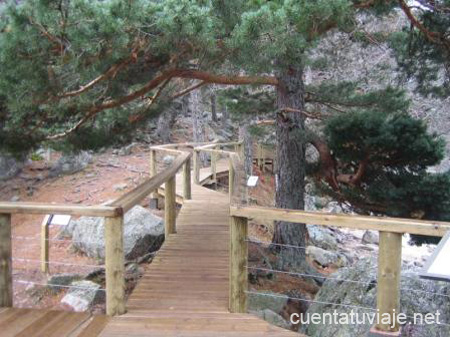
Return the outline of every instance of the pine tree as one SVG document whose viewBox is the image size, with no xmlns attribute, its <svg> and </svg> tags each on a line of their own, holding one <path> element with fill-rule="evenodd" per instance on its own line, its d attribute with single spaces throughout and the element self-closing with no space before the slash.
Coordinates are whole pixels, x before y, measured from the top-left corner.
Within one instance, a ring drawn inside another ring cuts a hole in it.
<svg viewBox="0 0 450 337">
<path fill-rule="evenodd" d="M 275 87 L 275 111 L 278 163 L 276 197 L 276 207 L 304 209 L 305 149 L 307 142 L 305 120 L 311 116 L 306 110 L 307 101 L 328 104 L 325 95 L 310 96 L 305 88 L 303 74 L 307 51 L 330 29 L 348 30 L 354 27 L 353 17 L 356 9 L 363 8 L 383 12 L 392 8 L 397 2 L 393 1 L 305 0 L 226 0 L 197 1 L 179 0 L 149 1 L 27 0 L 2 10 L 0 24 L 0 133 L 1 147 L 24 151 L 43 142 L 59 142 L 63 139 L 83 147 L 87 138 L 111 139 L 113 134 L 126 133 L 144 124 L 145 120 L 157 114 L 167 102 L 204 85 L 266 85 Z M 280 244 L 305 246 L 306 227 L 278 222 L 274 241 Z M 280 251 L 280 268 L 302 269 L 304 265 L 304 250 L 285 248 Z M 178 79 L 194 81 L 181 89 Z M 345 87 L 339 89 L 341 94 L 346 94 Z M 338 100 L 347 99 L 339 95 Z"/>
</svg>

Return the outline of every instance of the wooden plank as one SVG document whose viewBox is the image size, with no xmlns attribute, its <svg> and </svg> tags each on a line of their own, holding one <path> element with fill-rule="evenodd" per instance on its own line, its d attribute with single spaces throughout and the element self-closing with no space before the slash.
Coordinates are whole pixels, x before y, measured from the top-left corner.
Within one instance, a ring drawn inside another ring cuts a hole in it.
<svg viewBox="0 0 450 337">
<path fill-rule="evenodd" d="M 106 277 L 106 310 L 108 316 L 125 314 L 125 287 L 124 260 L 123 237 L 123 216 L 119 217 L 105 219 L 105 255 Z"/>
<path fill-rule="evenodd" d="M 115 216 L 120 214 L 121 210 L 116 207 L 97 205 L 99 206 L 87 206 L 67 204 L 52 204 L 29 202 L 0 202 L 0 213 L 19 214 L 57 214 L 74 215 L 85 216 L 100 217 Z"/>
<path fill-rule="evenodd" d="M 247 257 L 248 253 L 247 240 L 248 232 L 247 219 L 239 217 L 230 217 L 230 273 L 229 308 L 231 313 L 245 313 L 247 309 L 247 297 L 245 292 L 247 291 L 247 279 L 248 275 L 247 266 Z"/>
<path fill-rule="evenodd" d="M 11 214 L 0 214 L 0 283 L 0 307 L 12 307 L 13 305 L 12 273 L 12 259 L 11 230 Z"/>
<path fill-rule="evenodd" d="M 378 330 L 385 332 L 395 332 L 399 331 L 400 327 L 396 319 L 400 311 L 400 284 L 401 274 L 402 234 L 386 232 L 380 232 L 378 266 L 377 291 L 377 307 L 381 318 L 388 314 L 391 318 L 389 324 L 383 324 L 383 320 L 376 326 Z"/>
<path fill-rule="evenodd" d="M 295 223 L 304 223 L 348 228 L 362 230 L 388 231 L 395 233 L 407 233 L 421 235 L 436 236 L 440 237 L 444 236 L 446 232 L 450 230 L 450 223 L 446 222 L 416 220 L 399 218 L 380 217 L 370 216 L 361 216 L 345 214 L 335 214 L 294 210 L 252 206 L 253 207 L 247 207 L 231 206 L 230 211 L 231 215 L 240 217 L 263 219 L 266 221 L 285 221 Z"/>
<path fill-rule="evenodd" d="M 58 312 L 59 311 L 47 311 L 44 315 L 30 325 L 24 326 L 19 333 L 14 334 L 16 337 L 20 337 L 49 336 L 50 328 L 53 324 L 67 317 L 67 313 L 62 311 Z"/>
<path fill-rule="evenodd" d="M 183 166 L 186 161 L 190 159 L 191 155 L 190 153 L 184 153 L 175 159 L 175 160 L 170 166 L 170 167 L 159 173 L 155 176 L 150 178 L 141 184 L 131 191 L 122 196 L 108 205 L 115 207 L 122 208 L 124 213 L 126 212 L 136 205 L 146 197 L 151 192 L 157 189 L 160 185 L 164 183 L 172 177 L 174 177 L 179 169 Z"/>
<path fill-rule="evenodd" d="M 94 316 L 90 321 L 88 325 L 84 327 L 82 327 L 82 330 L 74 335 L 74 337 L 92 337 L 97 336 L 103 331 L 107 324 L 110 320 L 110 317 L 101 315 L 98 316 Z"/>
</svg>

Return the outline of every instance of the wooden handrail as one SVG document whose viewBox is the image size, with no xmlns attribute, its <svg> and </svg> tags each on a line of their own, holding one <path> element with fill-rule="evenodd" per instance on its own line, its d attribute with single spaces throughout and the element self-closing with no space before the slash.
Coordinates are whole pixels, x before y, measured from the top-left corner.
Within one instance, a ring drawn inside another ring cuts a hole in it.
<svg viewBox="0 0 450 337">
<path fill-rule="evenodd" d="M 37 202 L 0 202 L 0 213 L 9 214 L 61 214 L 81 216 L 104 217 L 113 217 L 121 214 L 121 209 L 113 206 L 105 206 L 101 205 L 87 206 L 67 204 L 35 203 Z"/>
<path fill-rule="evenodd" d="M 108 315 L 120 315 L 126 313 L 125 302 L 125 274 L 123 236 L 124 214 L 141 201 L 151 192 L 156 191 L 162 184 L 166 183 L 166 200 L 167 206 L 165 210 L 166 228 L 166 235 L 172 234 L 176 232 L 175 222 L 176 210 L 175 177 L 180 168 L 184 165 L 184 184 L 189 185 L 184 187 L 184 198 L 190 198 L 190 161 L 191 153 L 168 148 L 182 146 L 170 143 L 169 147 L 160 148 L 155 146 L 151 150 L 150 172 L 153 176 L 132 190 L 107 205 L 100 205 L 90 206 L 59 204 L 24 202 L 0 202 L 0 236 L 3 243 L 0 248 L 0 306 L 12 306 L 11 234 L 11 214 L 21 213 L 32 214 L 62 214 L 99 217 L 105 217 L 105 258 L 106 280 L 106 311 Z M 179 155 L 170 166 L 162 172 L 156 173 L 155 150 L 168 151 Z M 44 232 L 44 239 L 48 244 L 48 230 Z"/>
<path fill-rule="evenodd" d="M 283 221 L 302 224 L 306 223 L 311 224 L 350 228 L 353 229 L 383 231 L 395 233 L 408 233 L 412 234 L 442 237 L 450 230 L 450 223 L 446 222 L 417 220 L 400 218 L 365 216 L 342 214 L 335 214 L 316 212 L 309 212 L 296 210 L 254 206 L 248 207 L 231 206 L 230 213 L 232 216 L 245 217 L 250 219 L 257 218 L 274 221 Z"/>
<path fill-rule="evenodd" d="M 154 176 L 148 179 L 143 183 L 138 186 L 134 189 L 127 193 L 123 195 L 114 201 L 108 204 L 109 206 L 122 209 L 124 214 L 126 212 L 136 205 L 147 196 L 151 192 L 155 190 L 160 186 L 176 175 L 179 169 L 184 165 L 187 160 L 190 160 L 192 153 L 182 152 L 168 168 Z"/>
</svg>

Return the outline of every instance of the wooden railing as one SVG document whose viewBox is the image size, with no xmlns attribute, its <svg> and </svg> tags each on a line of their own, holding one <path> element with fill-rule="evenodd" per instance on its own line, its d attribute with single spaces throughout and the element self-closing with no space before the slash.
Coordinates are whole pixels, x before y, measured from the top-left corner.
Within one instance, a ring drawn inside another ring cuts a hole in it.
<svg viewBox="0 0 450 337">
<path fill-rule="evenodd" d="M 446 222 L 430 221 L 396 218 L 334 214 L 264 207 L 248 206 L 246 200 L 245 175 L 243 171 L 243 165 L 239 156 L 231 155 L 230 176 L 230 233 L 231 246 L 230 255 L 230 282 L 229 307 L 231 312 L 242 313 L 247 312 L 247 293 L 248 283 L 247 279 L 248 249 L 248 219 L 262 219 L 266 221 L 282 221 L 300 224 L 310 224 L 340 227 L 362 230 L 372 230 L 380 232 L 378 264 L 377 308 L 382 318 L 384 313 L 390 315 L 392 323 L 400 312 L 400 287 L 402 244 L 402 235 L 406 233 L 421 235 L 443 237 L 450 229 L 450 223 Z M 400 328 L 398 324 L 391 325 L 379 323 L 376 327 L 376 331 L 385 332 L 397 332 Z"/>
<path fill-rule="evenodd" d="M 125 313 L 125 281 L 124 274 L 125 263 L 124 258 L 123 235 L 124 214 L 133 207 L 138 204 L 151 193 L 155 193 L 161 185 L 165 183 L 165 231 L 166 237 L 176 231 L 176 203 L 175 176 L 183 165 L 184 198 L 189 199 L 191 191 L 190 164 L 191 153 L 167 147 L 151 147 L 150 178 L 129 192 L 123 195 L 114 201 L 106 205 L 87 206 L 63 204 L 54 204 L 19 202 L 0 202 L 0 307 L 13 307 L 12 276 L 11 223 L 11 214 L 66 214 L 76 216 L 105 217 L 105 250 L 106 296 L 106 314 L 111 315 L 120 315 Z M 177 155 L 172 164 L 162 172 L 157 173 L 154 152 L 158 150 L 170 152 Z M 41 241 L 48 245 L 48 236 Z M 48 251 L 48 247 L 41 248 Z"/>
<path fill-rule="evenodd" d="M 320 225 L 380 231 L 378 271 L 377 308 L 381 315 L 388 314 L 394 319 L 394 313 L 399 313 L 401 262 L 401 238 L 404 233 L 433 236 L 443 236 L 450 228 L 450 223 L 396 218 L 344 215 L 264 207 L 247 206 L 247 198 L 246 175 L 244 171 L 242 143 L 238 142 L 229 143 L 196 143 L 172 144 L 150 147 L 150 178 L 131 191 L 107 205 L 90 206 L 45 204 L 21 202 L 0 202 L 0 307 L 12 306 L 11 239 L 11 214 L 23 213 L 28 214 L 66 214 L 82 216 L 105 217 L 106 291 L 107 315 L 119 315 L 125 312 L 125 294 L 123 236 L 123 214 L 139 203 L 150 194 L 153 199 L 157 197 L 159 187 L 164 184 L 165 210 L 165 232 L 167 236 L 176 232 L 176 202 L 175 177 L 178 171 L 183 167 L 183 200 L 191 199 L 191 172 L 190 159 L 193 151 L 194 173 L 194 181 L 200 184 L 200 152 L 211 154 L 211 176 L 215 179 L 217 174 L 216 163 L 222 155 L 229 159 L 230 231 L 230 269 L 229 308 L 231 312 L 242 313 L 247 312 L 248 262 L 248 219 L 259 219 L 288 222 L 302 224 L 306 223 Z M 157 172 L 156 157 L 158 152 L 172 154 L 177 156 L 170 166 L 160 173 Z M 382 332 L 396 331 L 400 328 L 381 324 L 376 327 Z M 231 146 L 233 150 L 225 150 Z"/>
</svg>

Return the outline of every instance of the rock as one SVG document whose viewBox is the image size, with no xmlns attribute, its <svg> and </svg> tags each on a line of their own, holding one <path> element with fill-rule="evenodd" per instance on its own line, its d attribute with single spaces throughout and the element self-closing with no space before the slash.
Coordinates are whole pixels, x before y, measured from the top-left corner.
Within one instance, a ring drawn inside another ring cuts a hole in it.
<svg viewBox="0 0 450 337">
<path fill-rule="evenodd" d="M 323 209 L 323 211 L 329 213 L 338 214 L 343 213 L 343 210 L 339 203 L 335 201 L 330 201 Z"/>
<path fill-rule="evenodd" d="M 17 202 L 21 200 L 20 196 L 16 195 L 14 196 L 9 200 L 12 202 Z"/>
<path fill-rule="evenodd" d="M 290 329 L 290 323 L 286 321 L 283 317 L 269 309 L 263 309 L 265 310 L 255 311 L 250 311 L 250 313 L 255 315 L 268 322 L 273 325 L 286 329 Z"/>
<path fill-rule="evenodd" d="M 83 151 L 75 155 L 71 155 L 63 156 L 51 166 L 49 174 L 49 177 L 55 177 L 60 175 L 69 174 L 73 174 L 82 170 L 86 168 L 92 161 L 92 156 L 87 152 Z"/>
<path fill-rule="evenodd" d="M 125 183 L 120 183 L 122 184 L 117 184 L 113 186 L 113 189 L 116 191 L 122 191 L 124 190 L 129 186 Z"/>
<path fill-rule="evenodd" d="M 310 240 L 314 246 L 322 248 L 326 250 L 336 250 L 338 246 L 338 240 L 336 236 L 334 231 L 329 228 L 324 226 L 314 225 L 307 225 L 307 228 Z"/>
<path fill-rule="evenodd" d="M 8 155 L 0 155 L 0 180 L 4 180 L 9 179 L 17 175 L 22 169 L 24 165 L 24 163 L 13 157 Z"/>
<path fill-rule="evenodd" d="M 62 298 L 61 303 L 69 307 L 73 310 L 79 312 L 86 311 L 95 304 L 105 300 L 105 292 L 99 289 L 102 287 L 98 284 L 90 281 L 78 281 L 76 282 L 72 282 L 71 286 L 76 287 L 70 289 L 66 295 Z"/>
<path fill-rule="evenodd" d="M 374 244 L 378 245 L 379 243 L 379 233 L 374 231 L 369 231 L 369 230 L 365 232 L 362 238 L 362 243 L 369 244 Z"/>
<path fill-rule="evenodd" d="M 124 246 L 125 258 L 129 260 L 135 259 L 148 253 L 158 250 L 162 243 L 164 238 L 164 227 L 163 220 L 150 212 L 141 206 L 136 206 L 125 214 L 124 221 Z M 105 257 L 104 222 L 103 218 L 82 217 L 77 220 L 71 221 L 64 231 L 64 236 L 71 236 L 73 240 L 73 247 L 91 257 L 103 261 Z"/>
<path fill-rule="evenodd" d="M 248 293 L 248 309 L 254 311 L 262 311 L 266 309 L 270 309 L 272 311 L 276 313 L 280 313 L 289 300 L 288 296 L 282 294 L 267 292 L 261 292 L 261 294 L 256 294 Z"/>
<path fill-rule="evenodd" d="M 305 195 L 305 210 L 308 211 L 317 211 L 316 202 L 316 198 L 313 196 L 306 194 Z"/>
<path fill-rule="evenodd" d="M 67 286 L 71 285 L 72 282 L 77 281 L 83 279 L 83 276 L 79 274 L 73 273 L 63 273 L 61 274 L 57 274 L 53 275 L 48 279 L 47 284 L 50 289 L 58 291 L 58 290 L 62 290 L 65 288 L 59 286 Z"/>
<path fill-rule="evenodd" d="M 117 151 L 117 154 L 121 156 L 126 156 L 132 154 L 132 152 L 133 148 L 137 145 L 134 143 L 131 144 L 126 146 L 122 148 Z"/>
<path fill-rule="evenodd" d="M 316 202 L 316 207 L 321 209 L 326 207 L 331 203 L 330 198 L 324 197 L 316 197 L 315 204 Z"/>
<path fill-rule="evenodd" d="M 348 264 L 348 260 L 344 255 L 337 253 L 325 250 L 321 248 L 313 246 L 308 246 L 306 250 L 306 254 L 314 261 L 320 265 L 324 267 L 330 267 L 332 266 L 340 268 Z"/>
<path fill-rule="evenodd" d="M 338 303 L 338 305 L 333 305 L 322 303 L 312 303 L 307 312 L 308 314 L 319 313 L 328 313 L 332 315 L 335 311 L 339 314 L 344 313 L 350 313 L 351 309 L 341 305 L 346 304 L 367 308 L 376 308 L 376 298 L 377 262 L 375 258 L 366 258 L 360 260 L 350 267 L 341 269 L 332 275 L 332 279 L 326 281 L 316 296 L 315 302 Z M 402 291 L 401 302 L 401 312 L 411 315 L 415 313 L 435 313 L 440 310 L 440 322 L 450 322 L 450 308 L 448 304 L 448 296 L 450 296 L 450 284 L 445 282 L 428 281 L 419 279 L 416 269 L 404 266 L 402 271 L 401 288 L 409 291 Z M 353 325 L 347 324 L 337 324 L 310 325 L 302 327 L 301 332 L 309 336 L 320 337 L 342 337 L 365 336 L 371 327 L 366 319 L 366 324 Z M 403 330 L 402 337 L 417 337 L 421 336 L 432 337 L 450 336 L 450 327 L 446 326 L 407 324 Z M 424 292 L 438 293 L 445 296 L 428 295 Z M 363 309 L 357 310 L 353 312 L 365 313 L 371 312 Z M 354 282 L 335 281 L 336 278 Z"/>
<path fill-rule="evenodd" d="M 163 158 L 163 161 L 164 165 L 169 166 L 174 162 L 175 158 L 176 157 L 172 156 L 168 155 Z"/>
</svg>

